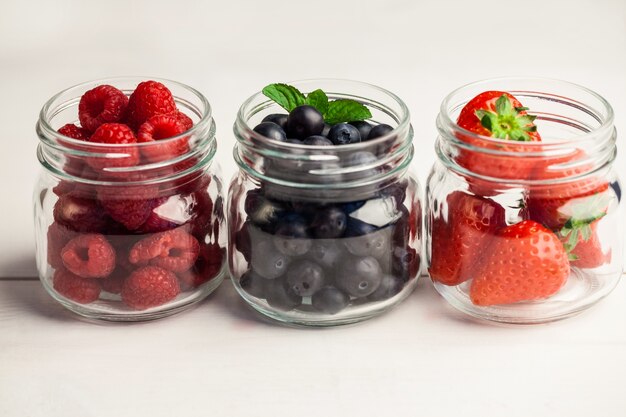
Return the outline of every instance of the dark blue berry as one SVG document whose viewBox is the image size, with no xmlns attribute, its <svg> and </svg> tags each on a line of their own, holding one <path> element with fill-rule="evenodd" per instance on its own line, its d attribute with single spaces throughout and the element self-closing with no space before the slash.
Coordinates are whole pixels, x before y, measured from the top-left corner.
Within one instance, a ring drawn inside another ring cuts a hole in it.
<svg viewBox="0 0 626 417">
<path fill-rule="evenodd" d="M 303 260 L 292 263 L 286 274 L 286 281 L 288 290 L 297 295 L 303 297 L 309 297 L 311 296 L 324 285 L 324 270 L 317 264 L 307 260 Z"/>
<path fill-rule="evenodd" d="M 245 260 L 249 262 L 251 258 L 251 241 L 249 233 L 249 227 L 251 227 L 251 223 L 247 221 L 243 225 L 241 229 L 235 233 L 235 240 L 234 238 L 235 247 L 244 257 Z"/>
<path fill-rule="evenodd" d="M 276 124 L 281 127 L 285 132 L 287 128 L 287 121 L 288 115 L 286 114 L 270 114 L 263 119 L 262 122 L 271 122 Z"/>
<path fill-rule="evenodd" d="M 284 130 L 278 125 L 274 123 L 270 122 L 262 122 L 253 129 L 257 133 L 267 138 L 279 141 L 286 141 L 287 137 Z"/>
<path fill-rule="evenodd" d="M 406 193 L 407 185 L 405 182 L 396 182 L 380 190 L 379 194 L 383 197 L 391 197 L 393 198 L 398 209 L 402 206 L 406 197 Z"/>
<path fill-rule="evenodd" d="M 255 297 L 260 298 L 265 298 L 265 285 L 268 280 L 262 277 L 258 274 L 252 270 L 249 270 L 241 276 L 239 284 L 245 291 Z"/>
<path fill-rule="evenodd" d="M 366 235 L 374 232 L 379 229 L 377 227 L 354 218 L 349 218 L 347 224 L 346 230 L 344 236 L 345 237 L 354 237 Z"/>
<path fill-rule="evenodd" d="M 361 138 L 358 129 L 351 125 L 346 123 L 338 123 L 333 126 L 329 131 L 328 138 L 336 145 L 344 145 L 349 144 L 361 142 Z"/>
<path fill-rule="evenodd" d="M 366 151 L 359 151 L 349 154 L 351 155 L 347 158 L 350 166 L 356 166 L 373 165 L 377 163 L 378 159 L 373 153 Z"/>
<path fill-rule="evenodd" d="M 394 274 L 406 281 L 412 278 L 415 273 L 419 271 L 420 258 L 416 250 L 408 246 L 406 247 L 395 247 L 392 254 L 392 269 Z"/>
<path fill-rule="evenodd" d="M 287 131 L 291 137 L 299 139 L 304 139 L 310 136 L 322 134 L 321 133 L 324 127 L 324 120 L 322 114 L 314 107 L 307 105 L 303 105 L 295 108 L 289 114 L 287 122 Z"/>
<path fill-rule="evenodd" d="M 279 310 L 288 311 L 294 309 L 302 304 L 302 298 L 289 290 L 284 279 L 275 279 L 277 280 L 268 281 L 265 286 L 265 298 L 269 305 Z"/>
<path fill-rule="evenodd" d="M 290 258 L 276 249 L 272 241 L 255 236 L 251 241 L 251 264 L 253 269 L 260 275 L 268 279 L 274 279 L 279 277 L 285 273 L 290 263 Z"/>
<path fill-rule="evenodd" d="M 276 226 L 274 233 L 274 243 L 276 247 L 280 252 L 290 256 L 300 256 L 305 254 L 310 248 L 312 244 L 308 230 L 308 226 L 305 218 L 297 214 L 289 214 L 280 219 Z"/>
<path fill-rule="evenodd" d="M 337 244 L 335 240 L 317 239 L 319 240 L 314 240 L 312 246 L 307 254 L 307 258 L 330 271 L 334 269 L 341 257 L 347 255 L 341 244 Z"/>
<path fill-rule="evenodd" d="M 359 256 L 372 256 L 378 258 L 391 251 L 391 247 L 390 242 L 392 229 L 388 227 L 382 229 L 378 229 L 373 226 L 355 219 L 349 219 L 348 226 L 342 242 L 350 253 Z"/>
<path fill-rule="evenodd" d="M 372 128 L 371 124 L 365 121 L 355 121 L 348 123 L 351 125 L 357 128 L 360 134 L 362 141 L 365 141 L 368 137 Z"/>
<path fill-rule="evenodd" d="M 344 211 L 339 208 L 334 206 L 330 206 L 316 212 L 311 225 L 313 233 L 316 238 L 328 239 L 341 237 L 345 231 L 347 226 L 347 217 Z"/>
<path fill-rule="evenodd" d="M 392 127 L 386 124 L 380 124 L 375 126 L 371 129 L 367 138 L 367 140 L 371 140 L 376 138 L 381 137 L 393 131 Z"/>
<path fill-rule="evenodd" d="M 348 306 L 350 301 L 349 296 L 337 288 L 331 286 L 327 286 L 322 288 L 314 294 L 311 301 L 313 308 L 319 312 L 329 314 L 336 314 Z"/>
<path fill-rule="evenodd" d="M 402 280 L 391 275 L 384 275 L 381 280 L 380 284 L 374 292 L 367 296 L 367 300 L 372 301 L 382 301 L 390 298 L 394 296 L 399 293 L 402 289 L 404 285 Z"/>
<path fill-rule="evenodd" d="M 360 257 L 350 256 L 342 261 L 335 279 L 336 286 L 345 291 L 351 296 L 359 298 L 368 296 L 376 290 L 380 284 L 382 278 L 382 274 L 380 266 L 377 260 L 372 257 Z"/>
<path fill-rule="evenodd" d="M 351 202 L 345 203 L 343 203 L 340 205 L 342 209 L 345 213 L 349 214 L 361 208 L 366 202 L 365 200 L 360 200 L 358 201 Z"/>
<path fill-rule="evenodd" d="M 285 208 L 280 204 L 275 201 L 266 198 L 262 190 L 256 189 L 248 192 L 244 203 L 244 210 L 255 224 L 262 226 L 271 225 L 277 221 L 281 215 L 285 212 Z"/>
<path fill-rule="evenodd" d="M 311 136 L 305 139 L 302 143 L 309 146 L 333 146 L 334 144 L 327 138 L 323 136 L 319 135 L 314 135 L 316 136 Z"/>
</svg>

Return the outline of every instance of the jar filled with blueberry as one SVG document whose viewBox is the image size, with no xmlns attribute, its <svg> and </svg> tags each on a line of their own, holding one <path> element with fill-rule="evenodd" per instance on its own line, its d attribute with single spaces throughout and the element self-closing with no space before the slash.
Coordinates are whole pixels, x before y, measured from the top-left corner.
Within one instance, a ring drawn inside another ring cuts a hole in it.
<svg viewBox="0 0 626 417">
<path fill-rule="evenodd" d="M 240 172 L 232 181 L 229 193 L 229 267 L 235 286 L 244 300 L 261 313 L 279 321 L 298 325 L 327 326 L 357 322 L 378 315 L 403 300 L 414 288 L 420 268 L 421 221 L 420 188 L 408 169 L 413 156 L 412 133 L 407 107 L 397 96 L 383 89 L 363 83 L 340 80 L 318 80 L 286 84 L 271 84 L 247 100 L 240 109 L 234 128 L 237 141 L 233 154 Z"/>
<path fill-rule="evenodd" d="M 42 169 L 34 194 L 37 264 L 40 278 L 47 291 L 64 306 L 79 314 L 90 318 L 120 321 L 149 320 L 176 313 L 201 300 L 215 289 L 223 279 L 226 257 L 222 187 L 219 170 L 213 159 L 216 150 L 215 127 L 208 101 L 196 90 L 173 81 L 130 78 L 116 78 L 82 84 L 63 91 L 51 98 L 42 109 L 36 126 L 40 142 L 37 153 Z"/>
</svg>

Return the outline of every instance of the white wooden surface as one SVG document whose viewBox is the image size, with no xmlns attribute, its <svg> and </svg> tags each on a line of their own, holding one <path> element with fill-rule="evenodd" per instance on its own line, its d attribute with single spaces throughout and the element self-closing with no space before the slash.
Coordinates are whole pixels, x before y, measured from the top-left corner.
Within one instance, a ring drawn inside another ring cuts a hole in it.
<svg viewBox="0 0 626 417">
<path fill-rule="evenodd" d="M 473 80 L 506 75 L 534 75 L 560 78 L 583 84 L 601 93 L 615 106 L 618 131 L 626 128 L 626 7 L 624 0 L 530 0 L 522 2 L 442 0 L 330 1 L 130 1 L 87 2 L 63 0 L 53 2 L 0 0 L 0 177 L 3 185 L 0 209 L 0 417 L 181 416 L 384 416 L 388 415 L 467 416 L 622 416 L 626 407 L 626 284 L 621 283 L 610 297 L 586 314 L 560 323 L 531 327 L 499 327 L 469 321 L 445 305 L 425 279 L 406 302 L 385 316 L 357 326 L 319 331 L 296 330 L 262 322 L 238 300 L 229 282 L 195 310 L 158 322 L 133 325 L 99 325 L 80 321 L 50 300 L 37 281 L 17 279 L 35 276 L 30 193 L 37 171 L 34 126 L 41 104 L 59 90 L 82 81 L 116 75 L 144 75 L 175 79 L 200 89 L 213 104 L 220 145 L 217 158 L 227 179 L 233 174 L 231 128 L 238 106 L 247 96 L 269 82 L 318 77 L 352 78 L 380 85 L 400 95 L 411 109 L 418 150 L 414 169 L 423 183 L 433 159 L 434 123 L 440 101 L 450 90 Z M 626 180 L 626 169 L 621 151 L 617 165 Z"/>
</svg>

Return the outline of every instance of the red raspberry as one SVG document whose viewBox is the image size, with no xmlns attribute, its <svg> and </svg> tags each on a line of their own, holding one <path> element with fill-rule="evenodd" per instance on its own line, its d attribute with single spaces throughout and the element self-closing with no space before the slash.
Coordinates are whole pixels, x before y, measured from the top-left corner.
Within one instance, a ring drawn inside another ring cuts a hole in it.
<svg viewBox="0 0 626 417">
<path fill-rule="evenodd" d="M 90 303 L 97 300 L 100 294 L 100 287 L 96 281 L 91 279 L 82 278 L 62 269 L 60 269 L 55 271 L 53 278 L 53 288 L 60 294 L 69 299 L 82 304 Z"/>
<path fill-rule="evenodd" d="M 129 114 L 129 121 L 130 125 L 136 128 L 155 115 L 168 114 L 177 111 L 174 99 L 169 89 L 164 85 L 155 81 L 146 81 L 139 84 L 129 98 L 128 108 Z"/>
<path fill-rule="evenodd" d="M 128 98 L 123 92 L 112 86 L 108 85 L 101 85 L 86 92 L 81 98 L 79 104 L 79 119 L 82 126 L 89 131 L 93 132 L 101 125 L 105 123 L 115 123 L 119 122 L 124 118 L 128 103 Z"/>
<path fill-rule="evenodd" d="M 64 247 L 70 240 L 76 236 L 76 233 L 61 225 L 54 221 L 49 227 L 47 233 L 47 262 L 52 268 L 57 269 L 63 267 L 63 262 L 61 258 L 61 252 Z"/>
<path fill-rule="evenodd" d="M 102 143 L 119 145 L 114 147 L 99 147 L 89 150 L 93 152 L 117 154 L 115 157 L 111 156 L 107 157 L 91 157 L 86 160 L 92 168 L 99 170 L 109 167 L 127 167 L 136 165 L 139 161 L 139 153 L 135 145 L 137 141 L 133 132 L 129 127 L 123 124 L 115 123 L 106 123 L 99 126 L 90 138 L 90 142 L 95 143 Z"/>
<path fill-rule="evenodd" d="M 206 245 L 202 245 L 199 256 L 192 268 L 187 271 L 178 274 L 181 286 L 185 290 L 193 289 L 207 282 L 216 277 L 221 270 L 225 253 L 225 250 L 216 243 Z"/>
<path fill-rule="evenodd" d="M 107 278 L 95 280 L 100 284 L 101 289 L 109 293 L 114 294 L 120 294 L 124 283 L 126 279 L 130 273 L 124 268 L 118 266 Z"/>
<path fill-rule="evenodd" d="M 185 130 L 183 131 L 187 131 L 193 127 L 193 122 L 191 118 L 184 113 L 177 110 L 174 114 L 182 124 Z"/>
<path fill-rule="evenodd" d="M 145 265 L 148 264 L 158 266 L 174 272 L 182 272 L 187 270 L 192 267 L 198 256 L 200 248 L 197 240 L 191 235 L 180 228 L 155 234 L 140 241 L 134 245 L 129 254 L 129 261 L 133 264 Z"/>
<path fill-rule="evenodd" d="M 186 204 L 182 197 L 176 196 L 169 197 L 171 198 L 163 197 L 159 198 L 155 203 L 154 207 L 151 211 L 145 223 L 141 226 L 140 231 L 144 233 L 155 233 L 170 230 L 180 226 L 185 223 L 187 215 L 180 212 L 187 209 Z"/>
<path fill-rule="evenodd" d="M 189 151 L 188 141 L 188 137 L 179 138 L 174 140 L 169 138 L 179 135 L 186 131 L 184 124 L 179 119 L 175 114 L 169 115 L 157 115 L 150 118 L 139 127 L 137 138 L 139 143 L 151 143 L 151 145 L 141 147 L 141 154 L 150 162 L 158 162 L 172 159 Z"/>
<path fill-rule="evenodd" d="M 77 126 L 73 124 L 67 124 L 58 129 L 58 132 L 65 136 L 75 139 L 81 140 L 88 141 L 90 136 L 89 132 L 85 129 Z"/>
<path fill-rule="evenodd" d="M 69 193 L 61 196 L 55 204 L 53 211 L 53 217 L 56 222 L 73 230 L 78 232 L 91 233 L 102 233 L 105 229 L 107 225 L 107 219 L 103 210 L 96 200 L 83 198 L 77 196 L 74 190 Z"/>
<path fill-rule="evenodd" d="M 179 282 L 173 272 L 154 266 L 145 266 L 132 273 L 125 281 L 121 292 L 122 300 L 130 307 L 137 310 L 142 310 L 162 305 L 174 299 L 180 292 Z"/>
<path fill-rule="evenodd" d="M 155 198 L 158 194 L 158 188 L 153 186 L 146 186 L 142 187 L 134 186 L 122 186 L 115 186 L 101 187 L 98 191 L 98 197 L 101 204 L 110 217 L 121 224 L 126 228 L 131 231 L 139 229 L 148 219 L 154 207 L 159 204 L 160 200 Z"/>
<path fill-rule="evenodd" d="M 114 249 L 103 235 L 99 234 L 84 234 L 76 237 L 69 241 L 61 251 L 61 257 L 66 268 L 71 272 L 79 276 L 86 278 L 103 278 L 111 274 L 115 267 L 116 254 Z"/>
</svg>

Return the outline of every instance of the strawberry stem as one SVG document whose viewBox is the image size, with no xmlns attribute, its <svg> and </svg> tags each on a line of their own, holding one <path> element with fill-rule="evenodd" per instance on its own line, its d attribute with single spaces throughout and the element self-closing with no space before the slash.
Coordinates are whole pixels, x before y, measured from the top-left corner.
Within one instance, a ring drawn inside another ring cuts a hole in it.
<svg viewBox="0 0 626 417">
<path fill-rule="evenodd" d="M 529 109 L 525 107 L 513 107 L 510 98 L 503 94 L 497 100 L 495 104 L 495 112 L 483 109 L 479 109 L 475 111 L 475 115 L 479 118 L 483 127 L 492 133 L 492 136 L 500 139 L 508 139 L 518 141 L 530 141 L 531 139 L 529 132 L 536 132 L 537 128 L 534 124 L 536 117 L 523 113 Z"/>
</svg>

